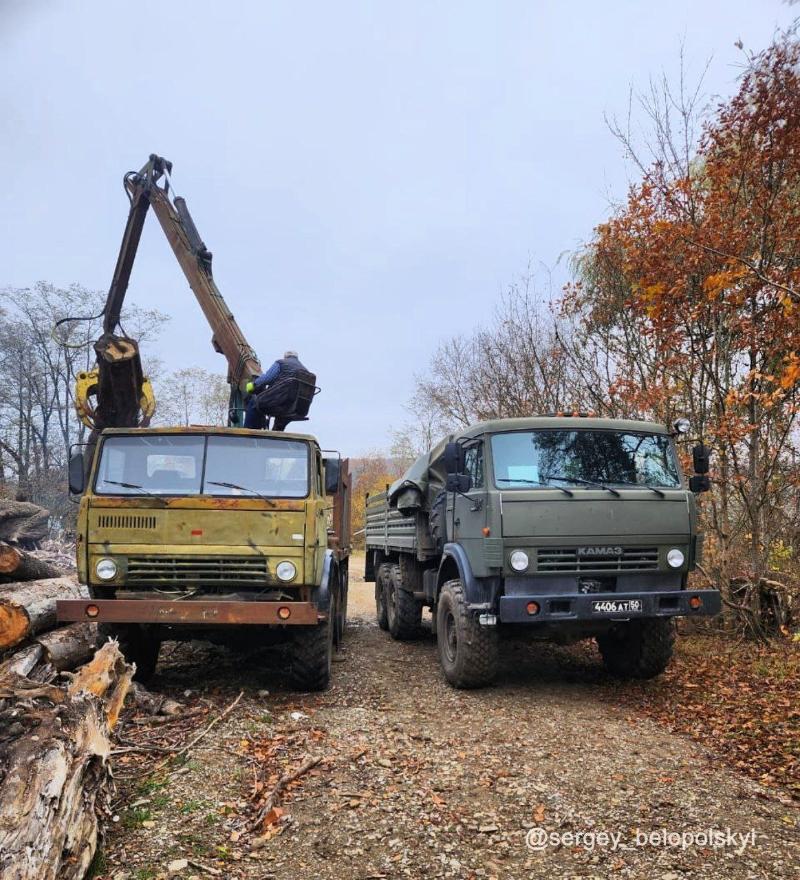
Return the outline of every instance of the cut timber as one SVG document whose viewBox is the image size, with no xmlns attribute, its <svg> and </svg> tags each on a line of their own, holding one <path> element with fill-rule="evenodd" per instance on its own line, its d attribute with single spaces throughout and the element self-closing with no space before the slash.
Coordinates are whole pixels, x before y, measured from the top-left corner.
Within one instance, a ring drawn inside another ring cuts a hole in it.
<svg viewBox="0 0 800 880">
<path fill-rule="evenodd" d="M 109 732 L 114 725 L 132 677 L 132 668 L 126 664 L 115 642 L 108 642 L 97 652 L 91 662 L 76 672 L 67 690 L 50 686 L 35 687 L 27 678 L 11 675 L 0 683 L 5 713 L 13 712 L 20 720 L 20 733 L 0 743 L 0 876 L 5 880 L 83 880 L 95 853 L 98 841 L 98 811 L 107 811 L 111 777 L 106 759 L 110 753 Z"/>
<path fill-rule="evenodd" d="M 15 646 L 27 638 L 56 626 L 56 599 L 84 599 L 88 595 L 84 587 L 78 585 L 73 577 L 61 577 L 50 579 L 10 584 L 0 588 L 0 651 Z"/>
<path fill-rule="evenodd" d="M 97 625 L 92 623 L 76 623 L 41 634 L 36 640 L 36 644 L 43 648 L 43 660 L 58 671 L 72 670 L 89 660 L 95 652 L 97 636 Z"/>
<path fill-rule="evenodd" d="M 181 704 L 163 695 L 157 695 L 150 692 L 138 682 L 134 681 L 130 689 L 130 693 L 136 705 L 151 715 L 177 716 L 183 713 L 184 709 Z"/>
<path fill-rule="evenodd" d="M 55 578 L 62 576 L 63 572 L 52 564 L 29 553 L 7 544 L 0 544 L 0 575 L 5 579 L 17 582 Z"/>
<path fill-rule="evenodd" d="M 39 663 L 42 657 L 44 650 L 39 644 L 33 644 L 20 650 L 13 654 L 0 665 L 0 681 L 6 680 L 10 677 L 18 676 L 23 677 L 28 676 Z"/>
<path fill-rule="evenodd" d="M 48 532 L 49 511 L 29 502 L 21 502 L 4 499 L 0 503 L 0 541 L 32 547 L 47 536 Z"/>
</svg>

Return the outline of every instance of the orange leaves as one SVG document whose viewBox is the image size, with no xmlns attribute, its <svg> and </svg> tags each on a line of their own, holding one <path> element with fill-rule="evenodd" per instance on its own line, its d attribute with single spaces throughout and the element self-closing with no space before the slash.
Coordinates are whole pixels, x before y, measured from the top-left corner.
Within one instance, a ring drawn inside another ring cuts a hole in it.
<svg viewBox="0 0 800 880">
<path fill-rule="evenodd" d="M 710 274 L 703 280 L 702 287 L 704 293 L 707 299 L 714 300 L 718 298 L 739 283 L 747 274 L 747 270 L 740 266 L 733 268 L 726 268 L 720 271 Z"/>
<path fill-rule="evenodd" d="M 794 388 L 800 381 L 800 357 L 796 352 L 792 352 L 786 357 L 785 367 L 780 379 L 780 384 L 783 389 L 788 390 Z"/>
</svg>

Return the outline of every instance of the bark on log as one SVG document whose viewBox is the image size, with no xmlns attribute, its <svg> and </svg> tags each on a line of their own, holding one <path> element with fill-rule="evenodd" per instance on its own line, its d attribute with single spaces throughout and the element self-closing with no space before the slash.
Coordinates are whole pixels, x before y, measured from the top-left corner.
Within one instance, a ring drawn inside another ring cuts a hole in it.
<svg viewBox="0 0 800 880">
<path fill-rule="evenodd" d="M 15 726 L 22 729 L 0 741 L 0 876 L 5 880 L 83 880 L 98 845 L 98 811 L 109 808 L 110 776 L 107 760 L 110 751 L 109 732 L 115 724 L 134 671 L 127 665 L 115 642 L 107 642 L 88 664 L 79 669 L 66 689 L 46 685 L 36 687 L 30 680 L 11 674 L 0 682 L 3 713 L 18 716 L 20 723 L 3 728 L 7 732 Z"/>
<path fill-rule="evenodd" d="M 51 563 L 13 546 L 6 544 L 0 544 L 0 575 L 3 580 L 15 582 L 48 579 L 63 576 L 64 572 Z"/>
<path fill-rule="evenodd" d="M 130 693 L 136 705 L 140 708 L 152 715 L 176 716 L 182 714 L 184 710 L 183 705 L 163 695 L 157 695 L 150 692 L 139 683 L 134 681 L 130 689 Z"/>
<path fill-rule="evenodd" d="M 46 537 L 48 532 L 49 511 L 29 502 L 21 502 L 3 499 L 0 503 L 0 541 L 31 547 Z"/>
<path fill-rule="evenodd" d="M 8 585 L 0 589 L 0 651 L 12 647 L 20 643 L 25 639 L 56 626 L 56 600 L 60 598 L 69 599 L 89 597 L 85 587 L 78 584 L 73 577 L 56 578 Z"/>
<path fill-rule="evenodd" d="M 12 655 L 0 665 L 0 681 L 6 680 L 10 677 L 16 676 L 25 677 L 30 675 L 41 660 L 44 650 L 41 645 L 33 644 L 18 651 Z"/>
<path fill-rule="evenodd" d="M 60 671 L 71 670 L 90 660 L 96 650 L 97 630 L 96 624 L 88 623 L 76 623 L 58 628 L 42 634 L 34 642 L 43 649 L 42 659 L 55 670 Z"/>
</svg>

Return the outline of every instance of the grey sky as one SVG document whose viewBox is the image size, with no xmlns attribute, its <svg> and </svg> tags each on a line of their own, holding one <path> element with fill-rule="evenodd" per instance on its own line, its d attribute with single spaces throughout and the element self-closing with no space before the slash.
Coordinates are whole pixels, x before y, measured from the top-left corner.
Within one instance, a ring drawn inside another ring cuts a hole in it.
<svg viewBox="0 0 800 880">
<path fill-rule="evenodd" d="M 580 0 L 570 3 L 514 2 L 219 2 L 0 0 L 0 160 L 4 178 L 0 193 L 0 285 L 26 286 L 40 279 L 107 289 L 126 213 L 121 174 L 142 165 L 151 151 L 173 160 L 175 189 L 186 197 L 201 233 L 215 255 L 215 279 L 265 365 L 288 347 L 297 349 L 324 386 L 308 426 L 324 444 L 354 455 L 388 444 L 389 428 L 406 420 L 402 406 L 439 339 L 487 322 L 499 293 L 531 263 L 554 267 L 559 255 L 578 246 L 608 211 L 609 199 L 623 197 L 629 172 L 603 115 L 626 112 L 629 84 L 645 85 L 649 75 L 675 71 L 681 39 L 693 75 L 714 55 L 705 86 L 710 93 L 730 94 L 742 58 L 733 41 L 757 51 L 797 12 L 775 0 L 673 0 L 669 3 Z M 145 232 L 128 297 L 145 307 L 158 307 L 174 317 L 156 352 L 171 369 L 197 364 L 224 373 L 224 362 L 210 347 L 208 329 L 153 216 Z"/>
</svg>

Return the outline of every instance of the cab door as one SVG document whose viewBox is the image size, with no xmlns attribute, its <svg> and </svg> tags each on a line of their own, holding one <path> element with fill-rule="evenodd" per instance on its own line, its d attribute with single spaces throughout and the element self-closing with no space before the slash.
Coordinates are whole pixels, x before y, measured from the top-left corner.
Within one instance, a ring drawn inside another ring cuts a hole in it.
<svg viewBox="0 0 800 880">
<path fill-rule="evenodd" d="M 487 501 L 484 462 L 484 447 L 482 439 L 466 445 L 464 449 L 464 472 L 471 477 L 472 485 L 469 491 L 463 494 L 453 493 L 453 532 L 455 540 L 463 546 L 472 561 L 478 559 L 483 545 L 483 530 L 487 521 Z"/>
</svg>

